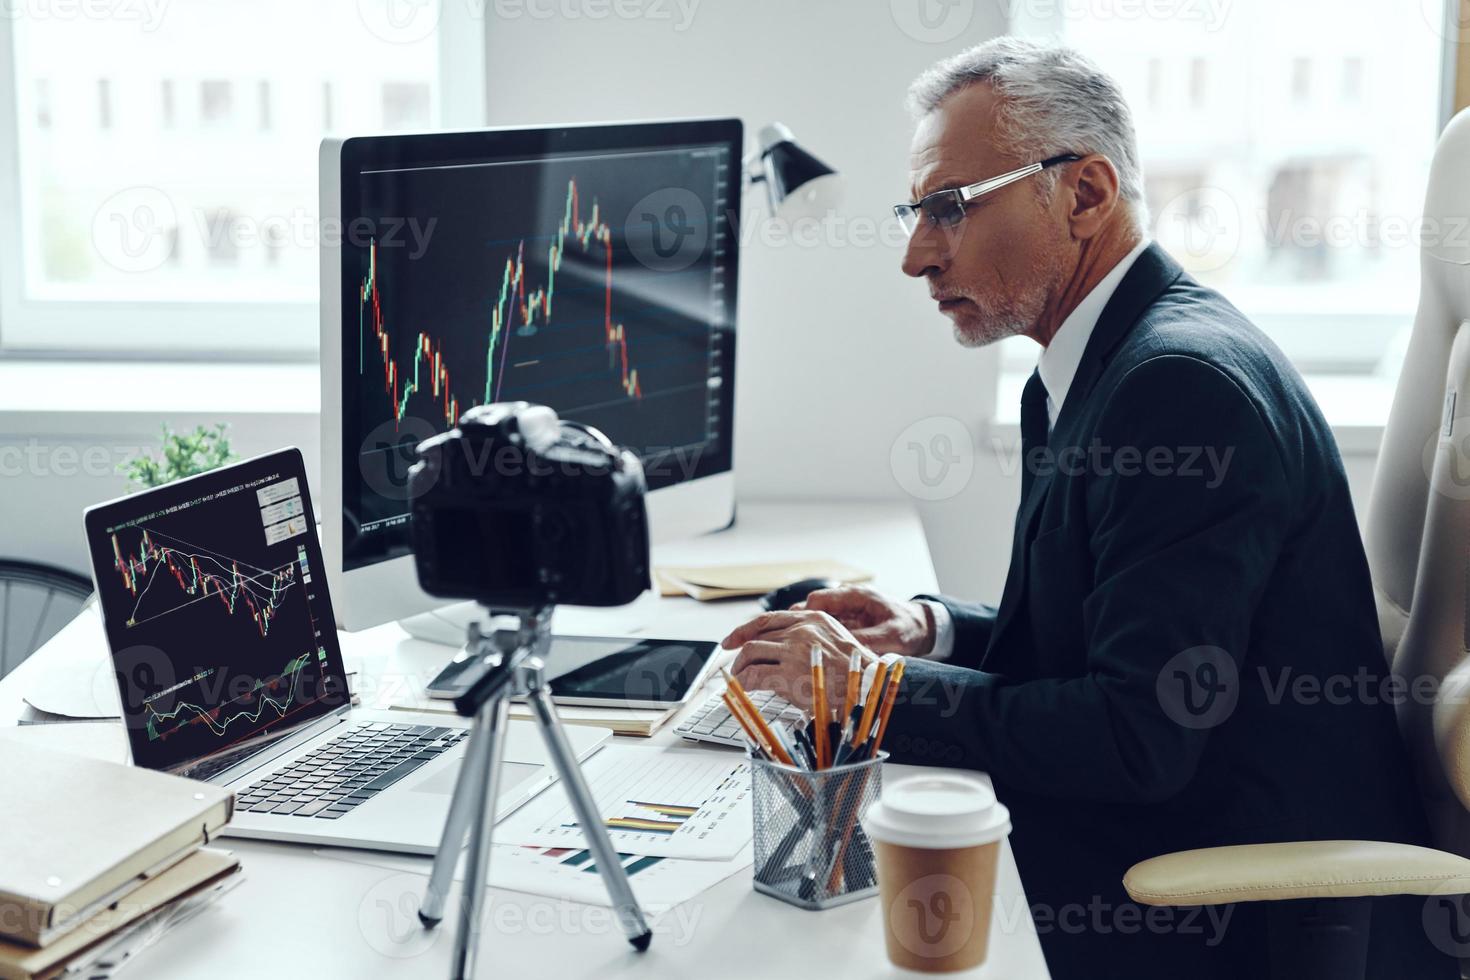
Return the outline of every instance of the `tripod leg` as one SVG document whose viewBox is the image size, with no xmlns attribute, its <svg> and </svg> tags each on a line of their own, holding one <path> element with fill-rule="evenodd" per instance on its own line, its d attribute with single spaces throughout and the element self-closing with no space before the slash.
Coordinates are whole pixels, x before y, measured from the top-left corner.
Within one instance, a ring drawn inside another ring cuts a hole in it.
<svg viewBox="0 0 1470 980">
<path fill-rule="evenodd" d="M 600 875 L 614 903 L 614 907 L 631 944 L 641 952 L 647 949 L 651 941 L 651 932 L 629 883 L 627 876 L 598 813 L 594 798 L 583 777 L 578 761 L 567 740 L 550 698 L 549 688 L 538 686 L 531 693 L 529 699 L 546 745 L 578 818 Z"/>
<path fill-rule="evenodd" d="M 446 900 L 471 821 L 476 812 L 473 808 L 479 796 L 479 783 L 490 770 L 490 741 L 485 726 L 478 717 L 469 737 L 454 788 L 449 811 L 436 854 L 430 879 L 418 915 L 424 927 L 433 928 L 442 920 Z"/>
<path fill-rule="evenodd" d="M 488 764 L 472 798 L 474 802 L 471 812 L 472 825 L 469 848 L 467 873 L 462 900 L 463 913 L 456 939 L 450 975 L 458 980 L 472 976 L 484 911 L 494 824 L 496 817 L 503 746 L 503 734 L 509 702 L 508 696 L 494 698 L 482 707 L 476 721 L 477 735 L 483 735 L 486 744 L 483 750 Z"/>
</svg>

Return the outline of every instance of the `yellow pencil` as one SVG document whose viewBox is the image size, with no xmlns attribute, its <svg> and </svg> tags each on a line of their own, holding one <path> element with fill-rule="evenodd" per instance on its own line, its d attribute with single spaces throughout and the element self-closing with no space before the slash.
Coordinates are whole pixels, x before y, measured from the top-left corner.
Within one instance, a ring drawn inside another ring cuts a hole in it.
<svg viewBox="0 0 1470 980">
<path fill-rule="evenodd" d="M 755 707 L 742 687 L 728 669 L 722 669 L 722 673 L 726 681 L 729 693 L 740 702 L 750 720 L 773 749 L 772 754 L 783 764 L 794 766 L 795 762 L 783 748 L 780 741 L 770 729 L 768 724 Z"/>
<path fill-rule="evenodd" d="M 859 724 L 853 738 L 853 749 L 860 748 L 866 741 L 876 711 L 883 692 L 883 686 L 888 668 L 887 659 L 879 659 L 873 681 L 867 695 Z"/>
<path fill-rule="evenodd" d="M 896 702 L 899 684 L 906 668 L 906 661 L 900 660 L 890 673 L 886 695 L 879 714 L 878 729 L 875 738 L 872 753 L 875 757 L 879 750 L 892 712 Z"/>
</svg>

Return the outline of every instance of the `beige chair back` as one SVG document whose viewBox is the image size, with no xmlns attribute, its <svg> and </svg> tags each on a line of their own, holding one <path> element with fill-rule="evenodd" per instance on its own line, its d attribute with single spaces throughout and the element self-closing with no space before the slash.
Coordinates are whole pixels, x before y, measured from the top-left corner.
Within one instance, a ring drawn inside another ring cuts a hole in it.
<svg viewBox="0 0 1470 980">
<path fill-rule="evenodd" d="M 1454 117 L 1442 136 L 1432 166 L 1426 198 L 1420 301 L 1379 457 L 1366 522 L 1366 544 L 1386 654 L 1406 685 L 1398 704 L 1399 724 L 1413 756 L 1437 847 L 1470 857 L 1470 603 L 1470 109 Z"/>
</svg>

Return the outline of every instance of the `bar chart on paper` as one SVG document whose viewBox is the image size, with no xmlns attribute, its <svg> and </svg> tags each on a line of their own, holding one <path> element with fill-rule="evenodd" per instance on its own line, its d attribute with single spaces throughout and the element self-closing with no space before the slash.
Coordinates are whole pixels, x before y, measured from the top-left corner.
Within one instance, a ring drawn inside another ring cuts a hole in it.
<svg viewBox="0 0 1470 980">
<path fill-rule="evenodd" d="M 647 856 L 715 860 L 733 860 L 749 842 L 751 832 L 750 769 L 745 759 L 696 751 L 612 746 L 599 751 L 582 768 L 614 847 L 623 852 Z M 585 836 L 564 790 L 555 785 L 510 816 L 496 828 L 497 843 L 549 847 L 581 847 Z"/>
<path fill-rule="evenodd" d="M 554 848 L 497 846 L 491 864 L 491 881 L 494 886 L 534 894 L 541 894 L 594 905 L 610 906 L 612 901 L 597 871 L 595 857 L 585 848 L 568 847 Z M 645 912 L 655 916 L 671 907 L 689 900 L 750 865 L 752 854 L 748 845 L 737 857 L 729 861 L 707 860 L 689 860 L 619 853 L 618 859 L 632 883 L 641 906 Z"/>
</svg>

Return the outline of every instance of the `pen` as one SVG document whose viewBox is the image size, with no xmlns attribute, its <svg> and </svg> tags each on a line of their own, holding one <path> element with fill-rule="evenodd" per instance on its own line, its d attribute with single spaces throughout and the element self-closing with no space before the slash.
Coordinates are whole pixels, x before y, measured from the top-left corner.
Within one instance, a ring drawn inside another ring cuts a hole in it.
<svg viewBox="0 0 1470 980">
<path fill-rule="evenodd" d="M 771 727 L 772 734 L 791 762 L 786 763 L 800 769 L 809 769 L 806 759 L 806 754 L 797 744 L 793 733 L 790 733 L 778 724 Z"/>
<path fill-rule="evenodd" d="M 793 733 L 798 747 L 804 757 L 809 763 L 807 768 L 815 770 L 822 767 L 820 759 L 807 728 L 803 727 L 794 729 Z"/>
<path fill-rule="evenodd" d="M 815 730 L 815 746 L 816 768 L 825 768 L 827 764 L 827 734 L 826 725 L 821 722 L 821 714 L 826 711 L 826 694 L 823 656 L 820 648 L 814 647 L 810 652 L 813 687 L 812 718 Z"/>
</svg>

